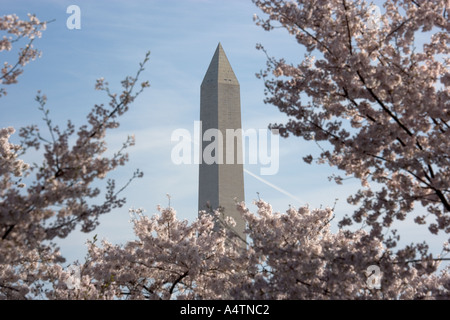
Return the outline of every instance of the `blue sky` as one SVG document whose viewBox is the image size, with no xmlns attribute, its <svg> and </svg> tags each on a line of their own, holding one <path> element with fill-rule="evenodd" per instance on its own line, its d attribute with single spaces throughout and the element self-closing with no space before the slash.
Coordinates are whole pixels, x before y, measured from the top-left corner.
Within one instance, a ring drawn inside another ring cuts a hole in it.
<svg viewBox="0 0 450 320">
<path fill-rule="evenodd" d="M 114 92 L 120 90 L 120 82 L 126 75 L 134 75 L 147 50 L 151 51 L 150 59 L 140 80 L 150 80 L 151 86 L 137 100 L 121 120 L 121 127 L 111 132 L 107 142 L 112 152 L 118 148 L 128 135 L 135 134 L 137 145 L 129 150 L 130 163 L 112 174 L 119 185 L 124 184 L 137 167 L 145 173 L 144 178 L 136 180 L 125 191 L 127 205 L 102 217 L 100 226 L 91 234 L 74 233 L 59 243 L 68 260 L 82 259 L 86 253 L 84 242 L 95 235 L 121 244 L 133 238 L 128 208 L 144 208 L 148 214 L 155 213 L 157 204 L 168 205 L 166 194 L 171 194 L 171 204 L 182 219 L 194 220 L 197 216 L 198 169 L 196 165 L 174 165 L 171 160 L 171 134 L 175 129 L 184 128 L 193 133 L 194 121 L 199 120 L 200 85 L 218 43 L 222 44 L 241 86 L 242 129 L 266 129 L 269 123 L 282 121 L 286 118 L 273 106 L 264 104 L 263 83 L 254 74 L 265 68 L 266 57 L 263 52 L 256 50 L 255 45 L 262 42 L 271 56 L 282 57 L 295 63 L 300 62 L 305 52 L 286 31 L 280 28 L 267 33 L 253 23 L 253 14 L 260 14 L 259 9 L 249 0 L 226 0 L 82 1 L 44 0 L 40 1 L 2 0 L 0 15 L 14 13 L 25 19 L 27 13 L 35 13 L 40 20 L 54 20 L 35 44 L 43 53 L 41 58 L 27 65 L 17 85 L 7 87 L 8 95 L 0 99 L 0 127 L 13 126 L 17 128 L 30 124 L 44 125 L 34 99 L 38 89 L 47 94 L 52 120 L 62 125 L 70 118 L 77 125 L 82 125 L 86 115 L 95 103 L 108 103 L 105 94 L 94 90 L 95 79 L 105 77 Z M 317 154 L 321 151 L 315 144 L 292 137 L 288 139 L 280 139 L 280 168 L 276 175 L 262 176 L 269 184 L 254 177 L 259 174 L 259 165 L 245 165 L 246 169 L 254 174 L 244 174 L 246 203 L 254 210 L 250 202 L 258 196 L 271 203 L 276 210 L 285 211 L 290 204 L 297 207 L 308 203 L 311 207 L 332 206 L 337 198 L 335 225 L 345 213 L 351 213 L 353 209 L 345 199 L 361 185 L 354 179 L 345 180 L 343 186 L 338 186 L 326 178 L 335 171 L 326 166 L 303 164 L 302 157 L 310 153 Z M 402 225 L 405 242 L 429 239 L 435 245 L 442 240 L 431 236 L 426 229 L 407 222 Z M 70 30 L 66 27 L 67 7 L 74 4 L 81 8 L 81 30 Z"/>
</svg>

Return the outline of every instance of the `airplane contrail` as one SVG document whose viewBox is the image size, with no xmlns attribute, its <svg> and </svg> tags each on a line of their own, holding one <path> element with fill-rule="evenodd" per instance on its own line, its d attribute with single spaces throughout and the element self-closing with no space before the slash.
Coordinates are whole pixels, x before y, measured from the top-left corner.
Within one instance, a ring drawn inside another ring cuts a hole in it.
<svg viewBox="0 0 450 320">
<path fill-rule="evenodd" d="M 273 184 L 257 175 L 253 173 L 246 169 L 244 169 L 244 173 L 245 172 L 253 177 L 267 185 L 284 194 L 297 201 L 301 204 L 304 204 L 305 202 L 283 189 Z"/>
</svg>

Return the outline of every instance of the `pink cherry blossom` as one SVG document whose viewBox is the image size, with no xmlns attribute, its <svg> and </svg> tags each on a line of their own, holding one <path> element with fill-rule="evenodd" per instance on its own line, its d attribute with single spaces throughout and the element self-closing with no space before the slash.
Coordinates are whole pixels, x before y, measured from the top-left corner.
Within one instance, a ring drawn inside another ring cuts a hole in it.
<svg viewBox="0 0 450 320">
<path fill-rule="evenodd" d="M 52 289 L 46 291 L 46 297 L 52 299 L 374 299 L 443 299 L 449 296 L 449 279 L 448 268 L 439 273 L 435 272 L 439 262 L 435 259 L 414 260 L 409 250 L 394 254 L 378 240 L 362 230 L 353 232 L 342 230 L 332 234 L 329 222 L 334 218 L 332 209 L 289 208 L 285 213 L 274 212 L 268 203 L 261 200 L 255 202 L 259 210 L 255 215 L 241 202 L 238 207 L 246 221 L 249 241 L 243 246 L 240 239 L 233 236 L 225 221 L 220 221 L 222 228 L 215 228 L 222 214 L 217 210 L 212 214 L 204 212 L 198 219 L 191 223 L 178 220 L 174 208 L 158 208 L 159 212 L 151 217 L 144 215 L 142 210 L 132 210 L 133 222 L 136 239 L 123 245 L 114 245 L 106 241 L 98 244 L 93 241 L 88 242 L 88 258 L 81 268 L 81 286 L 72 290 L 66 285 L 67 272 L 55 266 L 55 275 Z M 380 269 L 378 289 L 370 286 L 367 270 L 370 265 Z"/>
<path fill-rule="evenodd" d="M 40 51 L 39 51 L 33 47 L 33 41 L 37 38 L 41 37 L 42 33 L 46 28 L 46 22 L 42 22 L 37 19 L 35 15 L 28 14 L 29 21 L 21 20 L 16 14 L 0 17 L 0 32 L 5 33 L 0 41 L 0 52 L 5 51 L 11 51 L 13 48 L 12 44 L 24 38 L 28 38 L 28 42 L 24 48 L 19 49 L 18 54 L 18 60 L 13 64 L 3 61 L 0 76 L 0 97 L 7 94 L 4 85 L 16 84 L 18 76 L 24 71 L 20 67 L 25 65 L 40 56 Z"/>
<path fill-rule="evenodd" d="M 422 205 L 435 220 L 428 223 L 431 233 L 450 232 L 450 192 L 449 85 L 449 2 L 438 0 L 409 1 L 386 0 L 376 27 L 367 28 L 371 10 L 369 4 L 363 0 L 300 1 L 252 0 L 264 13 L 263 17 L 255 17 L 257 24 L 270 31 L 275 27 L 285 28 L 307 51 L 308 57 L 296 64 L 270 57 L 267 68 L 258 75 L 265 81 L 267 103 L 275 106 L 289 117 L 288 122 L 271 124 L 285 137 L 292 135 L 316 141 L 323 150 L 318 156 L 307 155 L 303 158 L 310 164 L 315 157 L 318 164 L 326 163 L 339 169 L 346 175 L 361 180 L 362 189 L 348 198 L 348 202 L 358 206 L 352 216 L 341 221 L 341 226 L 363 222 L 372 227 L 372 235 L 383 238 L 385 231 L 396 220 L 403 220 L 408 215 L 416 215 L 414 208 Z M 343 177 L 333 177 L 339 184 Z M 422 223 L 425 219 L 419 218 L 415 221 Z M 258 49 L 265 50 L 261 44 Z"/>
<path fill-rule="evenodd" d="M 107 213 L 112 209 L 123 206 L 125 199 L 119 195 L 126 186 L 117 189 L 114 179 L 107 180 L 104 199 L 99 198 L 101 191 L 94 183 L 105 178 L 110 171 L 125 165 L 128 160 L 127 148 L 134 145 L 134 136 L 129 136 L 124 143 L 122 148 L 111 156 L 105 156 L 106 147 L 105 138 L 107 131 L 118 127 L 118 118 L 128 110 L 132 101 L 149 85 L 146 81 L 141 87 L 134 87 L 149 58 L 148 52 L 135 77 L 128 77 L 119 98 L 109 90 L 107 83 L 97 88 L 106 92 L 109 102 L 106 107 L 102 104 L 96 105 L 87 116 L 87 123 L 77 129 L 69 120 L 65 128 L 55 125 L 51 120 L 49 111 L 46 106 L 47 97 L 39 92 L 35 98 L 44 116 L 44 129 L 34 125 L 19 129 L 20 144 L 12 144 L 9 140 L 15 129 L 11 127 L 0 129 L 0 299 L 21 299 L 33 297 L 42 297 L 44 284 L 63 272 L 60 265 L 64 260 L 53 240 L 59 238 L 64 238 L 78 226 L 85 232 L 93 230 L 98 224 L 99 215 Z M 37 56 L 37 51 L 31 48 L 31 43 L 45 28 L 45 23 L 41 23 L 35 16 L 29 15 L 30 22 L 23 21 L 14 15 L 7 15 L 0 18 L 0 29 L 17 38 L 2 38 L 9 43 L 2 42 L 2 50 L 9 50 L 16 41 L 26 37 L 31 41 L 19 55 L 19 60 L 15 66 L 5 64 L 2 75 L 2 84 L 13 84 L 22 70 L 18 68 Z M 41 164 L 28 164 L 19 158 L 32 148 L 44 150 Z M 137 170 L 129 181 L 142 176 L 142 172 Z"/>
</svg>

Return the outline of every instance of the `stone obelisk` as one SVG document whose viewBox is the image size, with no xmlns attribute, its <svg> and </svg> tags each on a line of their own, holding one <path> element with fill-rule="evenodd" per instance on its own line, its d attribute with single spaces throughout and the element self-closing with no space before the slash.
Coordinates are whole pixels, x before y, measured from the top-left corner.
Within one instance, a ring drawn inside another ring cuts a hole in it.
<svg viewBox="0 0 450 320">
<path fill-rule="evenodd" d="M 221 44 L 219 43 L 201 85 L 200 116 L 202 127 L 202 155 L 213 155 L 216 161 L 207 163 L 204 156 L 199 167 L 199 210 L 214 210 L 220 207 L 223 211 L 223 216 L 230 216 L 235 220 L 236 224 L 234 231 L 240 238 L 245 239 L 245 222 L 236 208 L 236 201 L 244 201 L 244 186 L 242 152 L 241 116 L 240 97 L 240 86 Z M 221 133 L 209 139 L 211 141 L 205 141 L 205 137 L 212 136 L 204 133 L 210 130 L 213 134 L 215 129 Z M 230 138 L 230 132 L 237 133 Z M 215 141 L 219 135 L 222 139 Z M 209 153 L 210 149 L 216 149 Z M 211 148 L 212 143 L 215 148 Z M 213 143 L 221 141 L 222 143 Z"/>
</svg>

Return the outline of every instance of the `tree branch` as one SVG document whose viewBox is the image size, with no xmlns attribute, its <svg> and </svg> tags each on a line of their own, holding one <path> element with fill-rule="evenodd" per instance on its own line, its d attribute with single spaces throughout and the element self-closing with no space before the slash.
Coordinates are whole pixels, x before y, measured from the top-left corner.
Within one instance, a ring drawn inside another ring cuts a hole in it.
<svg viewBox="0 0 450 320">
<path fill-rule="evenodd" d="M 169 291 L 170 295 L 172 295 L 173 291 L 178 283 L 184 278 L 188 275 L 189 271 L 188 269 L 187 271 L 178 277 L 174 282 L 171 287 Z"/>
</svg>

